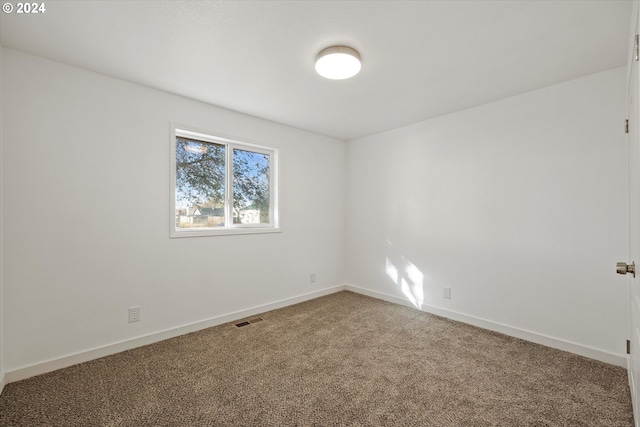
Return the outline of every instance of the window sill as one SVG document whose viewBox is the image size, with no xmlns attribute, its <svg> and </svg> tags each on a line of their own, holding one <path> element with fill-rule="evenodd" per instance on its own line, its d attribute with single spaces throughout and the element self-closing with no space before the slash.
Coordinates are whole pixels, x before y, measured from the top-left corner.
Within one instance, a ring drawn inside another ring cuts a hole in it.
<svg viewBox="0 0 640 427">
<path fill-rule="evenodd" d="M 200 237 L 219 236 L 236 235 L 259 234 L 280 233 L 282 232 L 281 228 L 275 227 L 248 227 L 244 228 L 236 228 L 212 229 L 170 230 L 170 238 Z"/>
</svg>

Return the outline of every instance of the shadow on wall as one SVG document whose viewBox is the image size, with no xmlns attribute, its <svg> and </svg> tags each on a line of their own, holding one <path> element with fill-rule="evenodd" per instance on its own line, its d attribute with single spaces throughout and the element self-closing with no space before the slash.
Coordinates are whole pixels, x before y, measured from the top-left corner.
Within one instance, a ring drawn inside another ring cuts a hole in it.
<svg viewBox="0 0 640 427">
<path fill-rule="evenodd" d="M 386 274 L 416 308 L 420 309 L 424 303 L 424 274 L 411 262 L 403 255 L 399 253 L 393 244 L 387 238 L 386 242 L 388 247 L 388 254 L 386 258 Z"/>
</svg>

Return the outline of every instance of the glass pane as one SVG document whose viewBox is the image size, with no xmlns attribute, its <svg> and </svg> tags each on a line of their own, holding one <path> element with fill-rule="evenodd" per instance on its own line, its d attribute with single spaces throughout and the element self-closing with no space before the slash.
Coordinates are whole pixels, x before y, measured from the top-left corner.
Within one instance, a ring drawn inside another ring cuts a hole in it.
<svg viewBox="0 0 640 427">
<path fill-rule="evenodd" d="M 269 170 L 270 155 L 261 153 L 237 149 L 233 149 L 233 220 L 234 224 L 270 224 L 270 205 Z"/>
<path fill-rule="evenodd" d="M 225 225 L 225 146 L 176 136 L 176 228 L 188 228 L 219 227 Z"/>
</svg>

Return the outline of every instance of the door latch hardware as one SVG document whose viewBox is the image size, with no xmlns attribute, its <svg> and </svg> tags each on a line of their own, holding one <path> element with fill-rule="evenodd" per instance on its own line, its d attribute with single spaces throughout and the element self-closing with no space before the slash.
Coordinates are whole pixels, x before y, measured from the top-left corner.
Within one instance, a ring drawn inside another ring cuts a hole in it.
<svg viewBox="0 0 640 427">
<path fill-rule="evenodd" d="M 616 271 L 618 274 L 625 275 L 630 272 L 635 278 L 635 262 L 628 264 L 624 262 L 618 262 L 616 266 Z"/>
</svg>

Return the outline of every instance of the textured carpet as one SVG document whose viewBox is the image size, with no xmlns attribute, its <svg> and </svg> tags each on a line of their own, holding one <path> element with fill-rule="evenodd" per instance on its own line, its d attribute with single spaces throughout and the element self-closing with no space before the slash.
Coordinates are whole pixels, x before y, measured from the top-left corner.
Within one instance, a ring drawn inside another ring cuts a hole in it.
<svg viewBox="0 0 640 427">
<path fill-rule="evenodd" d="M 632 411 L 625 369 L 349 292 L 342 292 L 260 315 L 264 320 L 239 328 L 232 324 L 222 325 L 7 385 L 0 399 L 0 426 L 425 426 L 633 426 Z"/>
</svg>

